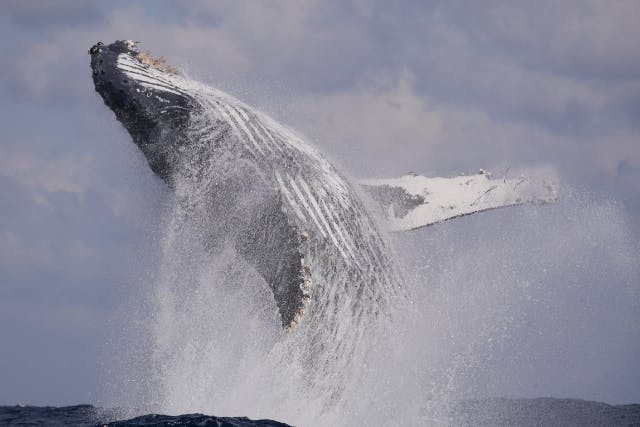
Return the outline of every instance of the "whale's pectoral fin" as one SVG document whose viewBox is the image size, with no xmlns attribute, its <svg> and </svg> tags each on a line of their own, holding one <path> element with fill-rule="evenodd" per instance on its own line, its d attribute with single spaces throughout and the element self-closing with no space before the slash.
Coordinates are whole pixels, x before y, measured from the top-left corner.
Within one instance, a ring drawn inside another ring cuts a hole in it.
<svg viewBox="0 0 640 427">
<path fill-rule="evenodd" d="M 367 180 L 362 182 L 363 187 L 380 205 L 389 228 L 396 231 L 416 229 L 453 218 L 491 209 L 528 203 L 554 203 L 557 199 L 557 188 L 554 183 L 543 180 L 536 180 L 522 177 L 515 179 L 498 178 L 494 179 L 486 172 L 481 170 L 479 174 L 449 178 L 429 178 L 413 174 L 394 179 Z"/>
<path fill-rule="evenodd" d="M 309 301 L 310 273 L 309 267 L 303 265 L 303 257 L 300 250 L 302 241 L 296 229 L 289 225 L 287 216 L 282 210 L 282 204 L 279 194 L 263 203 L 256 211 L 255 215 L 251 220 L 246 232 L 235 242 L 239 252 L 248 262 L 252 264 L 265 280 L 272 290 L 280 313 L 283 326 L 286 330 L 293 330 L 297 326 L 304 314 L 304 310 Z"/>
</svg>

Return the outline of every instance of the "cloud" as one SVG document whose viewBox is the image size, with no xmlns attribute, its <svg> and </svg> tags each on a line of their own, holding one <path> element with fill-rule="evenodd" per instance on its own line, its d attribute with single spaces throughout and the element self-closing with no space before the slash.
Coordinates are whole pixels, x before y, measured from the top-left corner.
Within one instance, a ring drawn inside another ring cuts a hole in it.
<svg viewBox="0 0 640 427">
<path fill-rule="evenodd" d="M 40 40 L 18 54 L 12 69 L 14 79 L 33 96 L 42 97 L 86 96 L 86 92 L 77 88 L 80 81 L 84 86 L 89 77 L 87 71 L 88 57 L 84 54 L 91 44 L 99 40 L 107 42 L 127 38 L 141 40 L 143 49 L 149 49 L 187 66 L 187 71 L 193 70 L 206 78 L 234 84 L 258 81 L 258 87 L 264 82 L 284 82 L 297 90 L 334 90 L 358 82 L 361 65 L 379 61 L 366 27 L 361 8 L 346 7 L 357 15 L 344 15 L 318 2 L 283 3 L 255 3 L 251 9 L 233 2 L 210 3 L 186 2 L 177 20 L 167 22 L 147 13 L 141 6 L 115 8 L 104 16 L 100 23 L 92 27 L 83 26 L 54 28 L 47 40 Z"/>
<path fill-rule="evenodd" d="M 334 2 L 304 1 L 300 2 L 269 2 L 257 3 L 248 8 L 238 2 L 188 2 L 185 6 L 191 19 L 211 25 L 215 30 L 218 37 L 234 43 L 251 65 L 246 77 L 262 79 L 268 81 L 286 81 L 286 85 L 297 90 L 331 91 L 350 86 L 359 80 L 359 71 L 366 65 L 379 61 L 374 41 L 371 36 L 371 29 L 367 24 L 371 12 L 369 7 L 359 2 Z"/>
<path fill-rule="evenodd" d="M 304 95 L 291 100 L 283 115 L 283 120 L 297 123 L 313 140 L 317 141 L 337 158 L 341 160 L 348 171 L 355 172 L 354 168 L 370 165 L 377 170 L 394 167 L 407 151 L 414 152 L 417 145 L 425 155 L 432 154 L 437 144 L 437 136 L 441 131 L 443 116 L 427 99 L 417 96 L 412 86 L 412 76 L 408 74 L 400 76 L 382 76 L 378 79 L 348 91 L 333 93 Z M 383 126 L 372 126 L 371 123 L 384 124 Z M 424 168 L 430 167 L 425 163 Z"/>
<path fill-rule="evenodd" d="M 299 95 L 347 92 L 382 74 L 399 76 L 408 71 L 412 74 L 418 94 L 438 104 L 482 111 L 504 122 L 529 121 L 549 129 L 554 133 L 585 136 L 610 132 L 614 128 L 635 123 L 633 117 L 623 114 L 640 94 L 637 79 L 617 78 L 614 72 L 608 73 L 607 85 L 593 79 L 589 71 L 633 55 L 635 38 L 626 37 L 634 28 L 627 17 L 634 13 L 632 4 L 621 3 L 602 11 L 596 5 L 576 7 L 516 5 L 498 2 L 486 7 L 471 7 L 467 11 L 445 3 L 428 8 L 387 9 L 384 4 L 351 2 L 328 6 L 323 2 L 264 2 L 247 7 L 235 2 L 207 2 L 191 1 L 177 6 L 176 20 L 165 22 L 138 6 L 115 9 L 105 16 L 102 24 L 92 28 L 59 29 L 46 41 L 41 41 L 25 51 L 15 63 L 14 76 L 27 92 L 40 97 L 86 99 L 90 86 L 84 51 L 96 40 L 110 41 L 117 38 L 134 38 L 142 41 L 143 50 L 148 48 L 187 68 L 187 73 L 237 92 L 252 93 L 277 100 Z M 622 47 L 603 50 L 614 56 L 587 55 L 591 63 L 582 66 L 582 58 L 566 52 L 588 51 L 592 40 L 601 41 L 603 32 L 612 39 L 621 39 Z M 604 28 L 594 32 L 589 23 L 594 21 Z M 563 58 L 571 67 L 557 65 L 558 58 Z M 401 22 L 405 31 L 392 31 Z M 611 34 L 605 29 L 619 25 Z"/>
<path fill-rule="evenodd" d="M 36 245 L 29 245 L 25 242 L 23 237 L 16 233 L 9 230 L 0 231 L 0 258 L 5 269 L 9 266 L 21 265 L 25 263 L 33 265 L 51 265 L 51 253 L 49 248 L 45 242 L 40 242 Z"/>
<path fill-rule="evenodd" d="M 0 6 L 10 17 L 15 24 L 25 27 L 37 28 L 59 26 L 66 26 L 81 23 L 85 25 L 98 20 L 100 16 L 96 3 L 79 0 L 58 0 L 50 2 L 35 2 L 16 0 L 5 0 Z"/>
<path fill-rule="evenodd" d="M 0 162 L 0 174 L 12 179 L 33 190 L 47 192 L 63 191 L 80 196 L 91 186 L 90 178 L 93 159 L 89 154 L 77 155 L 73 154 L 55 157 L 46 157 L 28 150 L 21 150 L 14 147 L 6 147 Z M 33 144 L 21 142 L 20 146 L 33 147 Z"/>
<path fill-rule="evenodd" d="M 53 29 L 50 37 L 25 49 L 13 65 L 14 77 L 35 98 L 94 105 L 85 49 L 94 41 L 130 38 L 141 40 L 143 46 L 186 68 L 187 73 L 225 88 L 275 114 L 285 123 L 303 130 L 345 164 L 362 165 L 361 158 L 380 170 L 429 172 L 448 174 L 505 164 L 558 163 L 563 175 L 574 181 L 613 181 L 619 161 L 640 162 L 640 152 L 632 142 L 639 135 L 633 109 L 640 90 L 639 80 L 607 69 L 607 64 L 632 56 L 636 43 L 627 36 L 634 30 L 630 20 L 640 8 L 624 1 L 606 8 L 591 2 L 534 5 L 493 2 L 486 6 L 461 7 L 441 1 L 422 7 L 390 8 L 384 3 L 264 2 L 247 7 L 236 2 L 188 1 L 172 7 L 173 19 L 162 18 L 158 9 L 151 14 L 145 4 L 112 8 L 97 25 Z M 597 44 L 616 44 L 608 50 Z M 11 169 L 14 178 L 18 172 L 15 165 Z M 85 159 L 73 159 L 80 166 Z M 580 152 L 581 162 L 573 161 Z"/>
<path fill-rule="evenodd" d="M 525 65 L 536 68 L 544 67 L 566 75 L 608 80 L 615 79 L 636 79 L 640 71 L 640 60 L 636 54 L 640 49 L 640 40 L 637 36 L 635 24 L 640 17 L 640 8 L 637 2 L 624 0 L 611 3 L 607 3 L 591 0 L 560 2 L 546 1 L 531 3 L 494 2 L 489 8 L 488 17 L 490 36 L 507 47 L 511 47 L 510 53 L 521 61 Z"/>
<path fill-rule="evenodd" d="M 348 91 L 320 94 L 307 94 L 293 98 L 279 114 L 281 121 L 293 123 L 342 163 L 346 170 L 360 176 L 392 176 L 405 173 L 411 170 L 430 175 L 449 175 L 474 172 L 481 167 L 491 169 L 498 173 L 508 168 L 521 169 L 540 164 L 555 164 L 565 179 L 583 186 L 585 179 L 601 180 L 603 176 L 613 176 L 619 159 L 640 159 L 640 148 L 630 143 L 633 136 L 627 131 L 607 135 L 606 145 L 559 133 L 535 122 L 513 120 L 506 121 L 487 112 L 470 106 L 443 105 L 433 98 L 426 96 L 415 89 L 417 79 L 409 72 L 399 75 L 381 76 Z M 600 182 L 605 188 L 609 183 Z M 581 163 L 574 162 L 578 156 Z"/>
</svg>

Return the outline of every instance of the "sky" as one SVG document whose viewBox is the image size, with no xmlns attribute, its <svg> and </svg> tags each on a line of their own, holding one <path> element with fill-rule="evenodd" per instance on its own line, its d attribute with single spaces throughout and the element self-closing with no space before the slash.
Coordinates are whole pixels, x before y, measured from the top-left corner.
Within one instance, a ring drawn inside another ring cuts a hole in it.
<svg viewBox="0 0 640 427">
<path fill-rule="evenodd" d="M 640 320 L 637 264 L 640 229 L 640 119 L 640 3 L 633 1 L 538 1 L 534 2 L 380 1 L 184 1 L 94 2 L 67 0 L 45 2 L 9 0 L 0 3 L 0 223 L 0 404 L 69 404 L 97 401 L 108 341 L 121 308 L 160 223 L 159 212 L 167 192 L 92 87 L 87 51 L 95 42 L 131 39 L 183 69 L 186 74 L 229 92 L 298 130 L 354 177 L 393 177 L 412 171 L 429 176 L 449 176 L 482 168 L 502 172 L 536 167 L 554 171 L 562 187 L 577 195 L 565 227 L 554 225 L 559 235 L 586 236 L 572 247 L 570 238 L 554 247 L 571 262 L 581 274 L 557 267 L 555 281 L 578 277 L 584 286 L 557 301 L 555 308 L 587 322 L 575 327 L 583 346 L 569 350 L 557 371 L 535 371 L 550 363 L 544 356 L 528 365 L 528 377 L 540 376 L 545 387 L 496 388 L 496 393 L 562 395 L 618 402 L 640 402 Z M 438 231 L 455 240 L 471 231 L 508 240 L 499 221 L 514 224 L 524 215 L 502 212 L 492 217 L 451 222 Z M 576 369 L 616 368 L 616 373 L 588 384 L 576 380 L 568 386 L 552 381 L 577 353 Z M 588 341 L 618 334 L 619 339 L 611 352 Z M 580 294 L 600 309 L 571 308 Z M 534 251 L 505 268 L 525 268 Z M 426 229 L 412 236 L 412 246 L 431 237 Z M 619 309 L 624 325 L 606 316 Z M 506 256 L 515 243 L 494 247 Z M 538 232 L 525 224 L 522 238 Z M 598 330 L 604 315 L 612 329 Z M 480 248 L 471 244 L 467 258 Z M 598 211 L 591 217 L 580 211 Z M 602 269 L 593 268 L 603 258 Z"/>
</svg>

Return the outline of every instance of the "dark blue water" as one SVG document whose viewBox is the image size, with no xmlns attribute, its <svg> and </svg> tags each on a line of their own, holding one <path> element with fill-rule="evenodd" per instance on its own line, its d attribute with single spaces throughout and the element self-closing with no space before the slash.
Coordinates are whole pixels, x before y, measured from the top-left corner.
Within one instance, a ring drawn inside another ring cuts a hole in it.
<svg viewBox="0 0 640 427">
<path fill-rule="evenodd" d="M 456 426 L 640 426 L 640 404 L 626 405 L 610 405 L 602 403 L 571 399 L 539 398 L 541 399 L 489 399 L 464 401 L 453 405 L 449 420 L 450 424 Z M 118 420 L 117 411 L 97 408 L 87 404 L 65 407 L 5 406 L 0 406 L 0 426 L 75 426 L 79 427 L 98 426 L 206 426 L 229 427 L 271 426 L 285 427 L 289 425 L 271 420 L 252 420 L 242 417 L 219 417 L 196 414 L 170 416 L 150 414 L 126 420 Z M 397 425 L 391 420 L 380 420 L 380 425 Z"/>
<path fill-rule="evenodd" d="M 173 416 L 150 414 L 126 420 L 117 420 L 117 411 L 98 408 L 88 405 L 78 405 L 65 407 L 6 406 L 0 406 L 0 426 L 49 426 L 53 427 L 66 426 L 86 427 L 93 426 L 149 426 L 162 426 L 243 427 L 287 427 L 287 424 L 269 420 L 252 420 L 242 417 L 219 417 L 196 414 Z"/>
</svg>

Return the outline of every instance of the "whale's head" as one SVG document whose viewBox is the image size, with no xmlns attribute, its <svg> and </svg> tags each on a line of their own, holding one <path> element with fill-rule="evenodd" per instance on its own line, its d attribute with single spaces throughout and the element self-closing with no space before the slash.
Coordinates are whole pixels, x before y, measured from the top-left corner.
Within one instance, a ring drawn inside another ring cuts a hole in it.
<svg viewBox="0 0 640 427">
<path fill-rule="evenodd" d="M 188 123 L 190 114 L 196 105 L 193 97 L 188 94 L 184 87 L 185 80 L 178 75 L 177 70 L 169 66 L 161 59 L 153 59 L 150 55 L 139 51 L 135 42 L 125 40 L 106 45 L 100 42 L 90 48 L 92 74 L 96 91 L 101 95 L 105 103 L 114 113 L 130 134 L 133 140 L 144 153 L 153 171 L 165 180 L 169 178 L 171 171 L 172 155 L 178 145 L 186 143 L 184 130 Z"/>
</svg>

